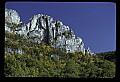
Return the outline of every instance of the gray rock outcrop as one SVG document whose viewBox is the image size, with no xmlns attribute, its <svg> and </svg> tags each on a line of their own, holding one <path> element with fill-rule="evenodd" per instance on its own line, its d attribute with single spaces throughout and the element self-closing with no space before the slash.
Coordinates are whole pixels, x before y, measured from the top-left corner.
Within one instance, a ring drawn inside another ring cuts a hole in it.
<svg viewBox="0 0 120 82">
<path fill-rule="evenodd" d="M 34 41 L 39 43 L 43 42 L 47 45 L 49 45 L 55 48 L 65 49 L 67 53 L 78 52 L 83 52 L 84 54 L 87 53 L 91 53 L 91 52 L 88 48 L 86 52 L 85 51 L 84 44 L 83 40 L 79 37 L 75 36 L 74 32 L 70 28 L 69 26 L 64 25 L 61 21 L 55 20 L 50 16 L 41 14 L 37 14 L 39 15 L 34 15 L 29 21 L 29 23 L 25 25 L 26 24 L 21 25 L 21 26 L 16 27 L 14 33 L 23 34 L 27 36 L 28 37 L 35 37 L 34 40 Z M 14 10 L 5 9 L 5 20 L 10 23 L 14 23 L 18 25 L 24 22 L 20 22 L 20 18 L 17 12 Z M 7 31 L 13 33 L 13 32 L 9 26 L 5 23 L 5 31 Z"/>
</svg>

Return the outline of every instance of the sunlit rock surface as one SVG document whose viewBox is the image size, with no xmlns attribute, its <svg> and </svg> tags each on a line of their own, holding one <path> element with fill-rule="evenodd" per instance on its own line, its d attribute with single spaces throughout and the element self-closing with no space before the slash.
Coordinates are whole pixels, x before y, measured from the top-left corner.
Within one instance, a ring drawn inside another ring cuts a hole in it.
<svg viewBox="0 0 120 82">
<path fill-rule="evenodd" d="M 29 20 L 28 24 L 25 24 L 16 28 L 14 32 L 13 33 L 13 29 L 12 31 L 9 26 L 5 23 L 5 31 L 11 32 L 12 33 L 23 34 L 27 36 L 28 37 L 36 37 L 33 39 L 35 43 L 36 42 L 41 43 L 43 41 L 48 45 L 49 45 L 55 48 L 65 49 L 67 53 L 78 52 L 83 52 L 85 55 L 85 53 L 90 54 L 92 53 L 90 49 L 85 50 L 84 45 L 84 44 L 83 40 L 79 37 L 77 37 L 69 26 L 65 25 L 60 21 L 59 20 L 55 20 L 50 16 L 42 14 L 37 14 L 39 15 L 35 15 L 31 18 Z M 5 9 L 5 20 L 10 23 L 12 24 L 14 23 L 19 24 L 23 22 L 20 22 L 20 18 L 18 14 L 15 10 L 7 9 Z"/>
<path fill-rule="evenodd" d="M 9 23 L 14 23 L 19 24 L 20 22 L 20 17 L 16 11 L 11 9 L 5 9 L 5 17 L 6 21 L 11 22 Z"/>
</svg>

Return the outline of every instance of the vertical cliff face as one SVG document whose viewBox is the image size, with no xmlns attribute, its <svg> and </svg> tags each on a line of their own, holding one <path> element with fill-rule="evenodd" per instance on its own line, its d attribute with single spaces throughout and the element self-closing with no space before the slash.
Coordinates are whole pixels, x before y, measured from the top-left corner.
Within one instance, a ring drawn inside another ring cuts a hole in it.
<svg viewBox="0 0 120 82">
<path fill-rule="evenodd" d="M 84 43 L 80 37 L 75 36 L 73 31 L 69 27 L 69 26 L 64 25 L 61 21 L 55 20 L 51 17 L 50 16 L 41 14 L 35 15 L 30 19 L 28 24 L 26 25 L 22 22 L 20 22 L 20 18 L 17 12 L 13 10 L 9 9 L 11 10 L 5 9 L 5 21 L 6 19 L 5 26 L 5 31 L 7 31 L 13 33 L 23 34 L 27 37 L 35 37 L 34 40 L 34 41 L 39 43 L 43 42 L 47 45 L 49 45 L 55 48 L 65 49 L 67 53 L 78 52 L 83 52 L 85 55 L 85 52 Z M 14 28 L 14 31 L 11 27 L 11 25 L 16 25 L 16 28 Z M 89 53 L 90 50 L 85 50 Z M 10 24 L 10 25 L 7 24 L 11 23 Z"/>
<path fill-rule="evenodd" d="M 34 15 L 33 18 L 31 18 L 29 23 L 27 25 L 31 34 L 30 35 L 32 36 L 37 35 L 42 37 L 41 41 L 42 40 L 48 45 L 52 45 L 50 46 L 59 48 L 63 49 L 66 49 L 66 51 L 71 53 L 72 52 L 80 52 L 80 51 L 84 53 L 85 53 L 84 43 L 83 42 L 81 38 L 79 37 L 77 37 L 75 36 L 73 31 L 71 31 L 73 30 L 68 27 L 70 26 L 62 25 L 64 24 L 60 21 L 55 20 L 51 17 L 46 15 L 40 14 L 36 15 Z"/>
</svg>

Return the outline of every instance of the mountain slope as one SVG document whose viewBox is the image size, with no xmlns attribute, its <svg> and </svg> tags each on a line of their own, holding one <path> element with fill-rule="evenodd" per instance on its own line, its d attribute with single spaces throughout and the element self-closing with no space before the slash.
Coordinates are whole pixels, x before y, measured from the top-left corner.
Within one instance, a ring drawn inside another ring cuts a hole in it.
<svg viewBox="0 0 120 82">
<path fill-rule="evenodd" d="M 114 78 L 115 76 L 115 72 L 116 64 L 112 62 L 105 59 L 105 60 L 95 57 L 97 56 L 91 55 L 93 54 L 90 50 L 89 48 L 85 51 L 84 44 L 81 38 L 75 36 L 73 32 L 69 27 L 62 24 L 62 22 L 53 20 L 53 18 L 49 16 L 40 14 L 36 15 L 33 16 L 28 24 L 24 24 L 20 19 L 19 14 L 17 14 L 15 10 L 7 9 L 5 11 L 5 54 L 4 59 L 5 57 L 4 66 L 4 73 L 6 77 L 54 77 L 67 78 L 65 77 L 74 78 Z"/>
<path fill-rule="evenodd" d="M 85 50 L 84 45 L 84 43 L 80 37 L 77 37 L 75 36 L 73 31 L 68 27 L 70 26 L 67 26 L 63 25 L 63 23 L 59 21 L 54 20 L 52 17 L 45 15 L 41 14 L 35 15 L 32 17 L 27 25 L 22 22 L 20 22 L 20 18 L 18 14 L 15 10 L 7 9 L 5 11 L 5 31 L 10 33 L 19 34 L 21 35 L 24 34 L 26 38 L 30 40 L 29 38 L 32 38 L 32 41 L 36 42 L 40 44 L 41 43 L 45 43 L 45 44 L 50 46 L 54 48 L 58 48 L 62 50 L 65 49 L 67 53 L 77 52 L 81 52 L 85 54 L 86 53 L 93 55 L 95 53 L 92 53 L 90 49 Z"/>
<path fill-rule="evenodd" d="M 110 61 L 116 63 L 116 51 L 107 51 L 109 52 L 96 53 L 96 56 L 99 58 Z"/>
</svg>

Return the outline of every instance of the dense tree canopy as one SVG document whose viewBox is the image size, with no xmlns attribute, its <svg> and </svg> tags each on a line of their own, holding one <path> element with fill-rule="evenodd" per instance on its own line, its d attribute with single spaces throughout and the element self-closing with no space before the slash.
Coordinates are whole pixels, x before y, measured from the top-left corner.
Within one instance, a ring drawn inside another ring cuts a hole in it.
<svg viewBox="0 0 120 82">
<path fill-rule="evenodd" d="M 6 77 L 54 77 L 67 78 L 65 77 L 72 78 L 113 78 L 115 77 L 115 73 L 116 65 L 115 66 L 116 61 L 116 57 L 115 52 L 98 53 L 94 56 L 92 56 L 89 54 L 83 54 L 82 52 L 66 53 L 64 49 L 53 48 L 49 45 L 46 45 L 44 41 L 43 40 L 40 44 L 38 43 L 33 41 L 32 38 L 34 38 L 35 37 L 31 37 L 31 39 L 28 39 L 23 35 L 5 32 L 5 55 L 4 68 L 5 72 L 4 73 Z M 70 31 L 67 35 L 67 33 L 65 33 L 68 38 L 69 38 L 71 34 Z M 14 30 L 16 26 L 17 25 L 14 25 L 10 27 Z M 17 26 L 21 26 L 25 24 L 22 23 Z M 8 25 L 11 25 L 8 23 L 7 21 Z"/>
</svg>

